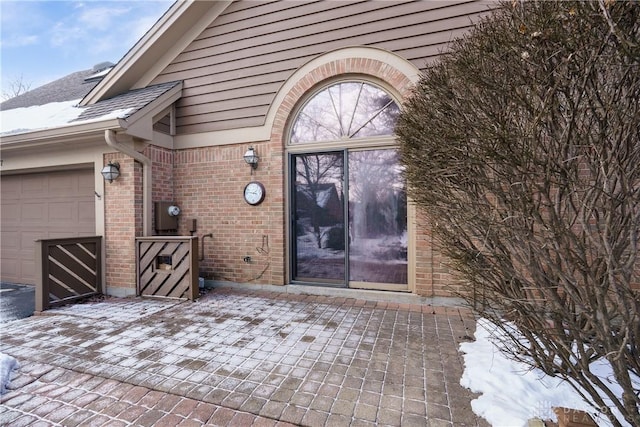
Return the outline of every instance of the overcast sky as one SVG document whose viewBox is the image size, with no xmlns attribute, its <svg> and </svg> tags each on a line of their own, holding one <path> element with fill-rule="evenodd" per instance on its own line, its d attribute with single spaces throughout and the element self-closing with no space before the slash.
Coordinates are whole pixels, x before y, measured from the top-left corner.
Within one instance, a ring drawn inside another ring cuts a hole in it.
<svg viewBox="0 0 640 427">
<path fill-rule="evenodd" d="M 1 94 L 8 92 L 11 84 L 21 78 L 34 88 L 76 71 L 90 69 L 96 64 L 106 61 L 116 63 L 162 15 L 172 4 L 173 0 L 147 0 L 107 1 L 101 0 L 67 1 L 58 0 L 38 1 L 23 0 L 13 1 L 0 0 L 0 72 Z"/>
</svg>

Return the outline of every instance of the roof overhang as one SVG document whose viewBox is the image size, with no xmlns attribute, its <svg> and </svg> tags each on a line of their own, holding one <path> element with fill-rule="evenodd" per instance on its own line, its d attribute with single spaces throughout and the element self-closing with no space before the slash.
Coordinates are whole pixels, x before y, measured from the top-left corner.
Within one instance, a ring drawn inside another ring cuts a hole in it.
<svg viewBox="0 0 640 427">
<path fill-rule="evenodd" d="M 166 112 L 168 108 L 182 96 L 182 84 L 181 82 L 157 98 L 125 119 L 119 118 L 89 120 L 81 122 L 72 122 L 66 125 L 12 135 L 0 136 L 0 150 L 13 152 L 47 146 L 52 148 L 84 143 L 88 140 L 98 138 L 104 141 L 103 135 L 105 130 L 111 130 L 144 140 L 152 141 L 154 136 L 153 125 Z"/>
<path fill-rule="evenodd" d="M 165 68 L 232 2 L 231 0 L 219 1 L 196 1 L 192 0 L 184 1 L 178 0 L 170 8 L 148 32 L 132 47 L 118 63 L 90 93 L 81 101 L 80 105 L 85 106 L 130 90 L 146 87 Z"/>
<path fill-rule="evenodd" d="M 104 130 L 111 129 L 123 130 L 121 119 L 109 119 L 111 120 L 99 121 L 85 122 L 41 130 L 34 131 L 12 135 L 8 135 L 0 137 L 0 148 L 3 152 L 25 150 L 43 146 L 66 145 L 83 142 L 97 135 L 102 135 Z"/>
<path fill-rule="evenodd" d="M 182 92 L 183 84 L 180 82 L 147 105 L 125 119 L 119 119 L 125 134 L 145 140 L 149 141 L 153 141 L 153 127 L 154 123 L 165 115 L 168 108 L 182 96 Z"/>
</svg>

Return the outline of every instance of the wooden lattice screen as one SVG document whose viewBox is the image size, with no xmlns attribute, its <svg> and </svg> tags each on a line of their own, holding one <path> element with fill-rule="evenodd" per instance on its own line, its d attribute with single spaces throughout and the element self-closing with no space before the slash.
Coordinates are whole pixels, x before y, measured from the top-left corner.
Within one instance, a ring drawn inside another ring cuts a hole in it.
<svg viewBox="0 0 640 427">
<path fill-rule="evenodd" d="M 36 277 L 36 293 L 35 308 L 36 312 L 41 312 L 52 306 L 60 305 L 91 296 L 102 293 L 102 236 L 97 236 L 56 239 L 37 240 L 35 247 Z"/>
<path fill-rule="evenodd" d="M 139 295 L 146 296 L 159 296 L 194 300 L 199 296 L 198 277 L 199 271 L 198 248 L 198 238 L 194 236 L 156 236 L 136 238 L 137 280 L 137 290 Z"/>
</svg>

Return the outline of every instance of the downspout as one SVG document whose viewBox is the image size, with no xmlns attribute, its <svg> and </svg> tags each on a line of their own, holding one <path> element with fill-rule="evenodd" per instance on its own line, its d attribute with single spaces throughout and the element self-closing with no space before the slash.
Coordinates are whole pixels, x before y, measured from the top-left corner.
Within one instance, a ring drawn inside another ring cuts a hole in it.
<svg viewBox="0 0 640 427">
<path fill-rule="evenodd" d="M 152 160 L 128 146 L 117 141 L 116 132 L 113 130 L 107 129 L 105 132 L 105 140 L 108 146 L 131 157 L 142 165 L 143 171 L 143 236 L 148 236 L 152 235 L 151 230 L 151 209 L 152 187 Z"/>
</svg>

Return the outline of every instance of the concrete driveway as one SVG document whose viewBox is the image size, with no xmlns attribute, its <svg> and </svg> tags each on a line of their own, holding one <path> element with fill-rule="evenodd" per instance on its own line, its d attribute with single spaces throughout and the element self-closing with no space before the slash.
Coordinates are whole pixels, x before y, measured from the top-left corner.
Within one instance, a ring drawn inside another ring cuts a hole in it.
<svg viewBox="0 0 640 427">
<path fill-rule="evenodd" d="M 459 385 L 463 367 L 457 350 L 460 341 L 472 336 L 475 323 L 471 313 L 463 309 L 335 297 L 219 288 L 192 302 L 151 299 L 113 299 L 70 306 L 41 315 L 8 323 L 2 332 L 0 351 L 16 357 L 23 367 L 0 402 L 0 425 L 85 426 L 151 426 L 250 425 L 363 426 L 372 425 L 411 426 L 487 426 L 485 421 L 476 417 L 470 408 L 471 393 Z"/>
<path fill-rule="evenodd" d="M 31 286 L 0 282 L 0 323 L 23 318 L 33 315 L 35 307 L 35 288 Z"/>
</svg>

